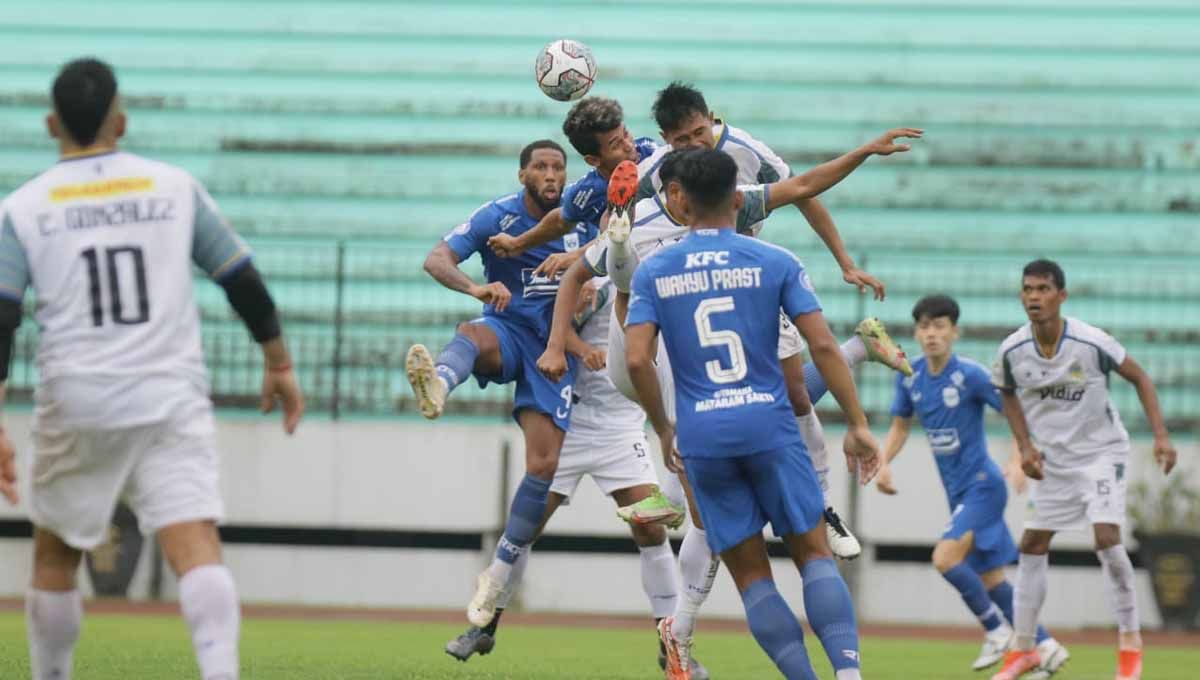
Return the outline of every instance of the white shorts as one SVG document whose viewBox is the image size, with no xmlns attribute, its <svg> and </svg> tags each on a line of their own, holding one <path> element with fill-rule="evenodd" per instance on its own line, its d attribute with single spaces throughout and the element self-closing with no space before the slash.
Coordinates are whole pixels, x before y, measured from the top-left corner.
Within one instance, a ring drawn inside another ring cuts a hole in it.
<svg viewBox="0 0 1200 680">
<path fill-rule="evenodd" d="M 649 449 L 645 433 L 640 431 L 625 433 L 615 437 L 599 438 L 589 433 L 568 431 L 561 450 L 558 467 L 549 491 L 567 497 L 563 504 L 568 504 L 583 476 L 590 475 L 601 491 L 607 496 L 618 490 L 644 485 L 658 485 L 658 478 L 649 457 Z"/>
<path fill-rule="evenodd" d="M 640 403 L 628 373 L 624 330 L 618 322 L 614 311 L 609 327 L 609 339 L 607 358 L 607 368 L 610 380 L 621 394 L 635 403 Z M 676 420 L 675 407 L 675 389 L 668 356 L 663 342 L 660 336 L 657 343 L 657 352 L 655 362 L 657 375 L 663 399 L 664 411 L 673 424 Z"/>
<path fill-rule="evenodd" d="M 1104 458 L 1086 467 L 1062 469 L 1045 466 L 1043 480 L 1030 480 L 1032 487 L 1032 507 L 1030 516 L 1025 523 L 1026 529 L 1057 531 L 1084 529 L 1090 525 L 1101 524 L 1124 525 L 1126 514 L 1126 475 L 1127 455 Z"/>
<path fill-rule="evenodd" d="M 32 476 L 31 519 L 34 525 L 53 532 L 71 547 L 85 551 L 96 547 L 106 539 L 108 526 L 118 501 L 123 498 L 137 517 L 142 534 L 150 535 L 164 527 L 185 521 L 220 520 L 224 512 L 218 485 L 219 462 L 215 444 L 215 427 L 210 406 L 154 424 L 107 430 L 61 429 L 40 421 L 34 431 L 35 453 Z"/>
<path fill-rule="evenodd" d="M 784 360 L 801 353 L 806 349 L 806 345 L 799 331 L 789 318 L 781 310 L 780 319 L 778 353 L 777 355 L 780 360 Z"/>
</svg>

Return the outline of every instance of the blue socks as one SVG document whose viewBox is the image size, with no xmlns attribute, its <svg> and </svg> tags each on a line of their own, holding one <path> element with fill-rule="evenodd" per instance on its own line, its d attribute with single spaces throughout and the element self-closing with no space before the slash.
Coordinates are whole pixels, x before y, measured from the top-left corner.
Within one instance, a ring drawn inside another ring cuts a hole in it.
<svg viewBox="0 0 1200 680">
<path fill-rule="evenodd" d="M 1013 614 L 1013 608 L 1014 590 L 1012 585 L 1007 581 L 1003 581 L 988 592 L 989 597 L 1000 609 L 1011 625 L 1014 621 Z M 1041 625 L 1037 625 L 1035 642 L 1039 644 L 1050 637 L 1049 632 Z"/>
<path fill-rule="evenodd" d="M 543 480 L 527 473 L 522 480 L 513 499 L 505 530 L 496 550 L 496 559 L 509 565 L 513 565 L 533 540 L 546 508 L 547 499 L 552 480 Z"/>
<path fill-rule="evenodd" d="M 806 390 L 809 396 L 810 403 L 814 405 L 828 392 L 828 388 L 824 378 L 814 363 L 810 361 L 803 366 L 803 371 Z"/>
<path fill-rule="evenodd" d="M 964 562 L 957 565 L 941 575 L 959 592 L 967 606 L 988 632 L 994 630 L 1005 624 L 1002 611 L 989 597 L 978 574 Z"/>
<path fill-rule="evenodd" d="M 771 578 L 763 578 L 751 584 L 741 595 L 748 623 L 754 638 L 788 680 L 818 680 L 803 643 L 803 632 L 799 622 L 777 590 Z"/>
<path fill-rule="evenodd" d="M 805 607 L 810 625 L 820 640 L 835 671 L 860 668 L 859 643 L 855 615 L 849 591 L 831 557 L 808 562 L 800 570 L 803 581 Z"/>
<path fill-rule="evenodd" d="M 472 341 L 462 334 L 456 334 L 452 340 L 445 346 L 435 360 L 436 373 L 445 380 L 449 393 L 470 377 L 476 360 L 480 352 L 479 348 Z"/>
</svg>

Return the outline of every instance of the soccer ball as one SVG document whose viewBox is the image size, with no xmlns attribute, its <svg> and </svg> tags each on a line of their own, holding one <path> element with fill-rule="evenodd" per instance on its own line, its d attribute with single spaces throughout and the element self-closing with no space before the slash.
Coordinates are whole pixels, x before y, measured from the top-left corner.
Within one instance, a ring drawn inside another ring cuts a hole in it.
<svg viewBox="0 0 1200 680">
<path fill-rule="evenodd" d="M 547 96 L 560 101 L 570 101 L 584 96 L 594 84 L 596 73 L 596 65 L 591 50 L 584 44 L 573 40 L 561 39 L 548 44 L 539 53 L 535 63 L 535 78 L 540 88 Z"/>
</svg>

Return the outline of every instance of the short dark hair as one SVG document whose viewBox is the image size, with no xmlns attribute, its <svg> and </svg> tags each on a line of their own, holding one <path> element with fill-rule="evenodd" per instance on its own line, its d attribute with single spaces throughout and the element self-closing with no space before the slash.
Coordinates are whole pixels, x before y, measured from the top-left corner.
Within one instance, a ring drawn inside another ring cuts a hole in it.
<svg viewBox="0 0 1200 680">
<path fill-rule="evenodd" d="M 685 154 L 687 150 L 671 150 L 664 155 L 658 168 L 658 175 L 662 186 L 666 186 L 670 182 L 678 180 L 680 161 Z"/>
<path fill-rule="evenodd" d="M 600 146 L 596 135 L 608 132 L 624 124 L 622 106 L 616 100 L 599 97 L 586 97 L 572 107 L 563 124 L 562 129 L 568 140 L 578 153 L 584 156 L 600 154 Z"/>
<path fill-rule="evenodd" d="M 113 71 L 109 65 L 95 58 L 82 58 L 71 61 L 62 67 L 52 86 L 52 98 L 55 111 L 74 142 L 82 146 L 88 146 L 95 142 L 101 126 L 107 116 L 117 92 L 117 82 Z"/>
<path fill-rule="evenodd" d="M 1051 278 L 1054 284 L 1060 291 L 1066 289 L 1065 280 L 1065 273 L 1059 264 L 1051 260 L 1043 258 L 1032 261 L 1025 266 L 1022 273 L 1023 278 L 1028 276 Z"/>
<path fill-rule="evenodd" d="M 564 165 L 566 162 L 566 154 L 563 148 L 559 144 L 552 140 L 546 139 L 541 139 L 530 143 L 521 150 L 519 158 L 520 169 L 524 169 L 531 161 L 533 152 L 540 149 L 551 149 L 556 151 L 563 155 Z"/>
<path fill-rule="evenodd" d="M 691 149 L 684 152 L 678 162 L 678 177 L 693 209 L 694 216 L 700 216 L 722 208 L 732 199 L 736 189 L 738 168 L 733 158 L 724 152 L 707 149 Z"/>
<path fill-rule="evenodd" d="M 662 132 L 670 132 L 679 128 L 688 118 L 697 113 L 707 117 L 709 109 L 702 93 L 691 84 L 678 81 L 674 81 L 658 92 L 657 97 L 652 107 L 652 113 Z"/>
<path fill-rule="evenodd" d="M 952 324 L 957 324 L 960 313 L 959 304 L 952 298 L 943 294 L 936 294 L 923 297 L 915 304 L 912 310 L 912 315 L 914 322 L 919 322 L 924 316 L 933 319 L 944 317 L 949 318 Z"/>
</svg>

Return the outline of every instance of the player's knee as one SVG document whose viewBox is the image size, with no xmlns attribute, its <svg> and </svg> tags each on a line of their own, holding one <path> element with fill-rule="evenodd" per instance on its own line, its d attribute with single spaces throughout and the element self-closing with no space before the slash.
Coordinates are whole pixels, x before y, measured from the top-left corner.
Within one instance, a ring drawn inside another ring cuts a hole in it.
<svg viewBox="0 0 1200 680">
<path fill-rule="evenodd" d="M 551 451 L 535 450 L 528 450 L 526 458 L 526 472 L 535 477 L 548 480 L 553 478 L 557 470 L 558 458 L 557 453 Z"/>
<path fill-rule="evenodd" d="M 59 591 L 73 590 L 76 586 L 76 576 L 81 558 L 81 552 L 67 545 L 55 536 L 45 534 L 35 541 L 33 577 L 33 587 L 40 590 Z"/>
<path fill-rule="evenodd" d="M 1019 549 L 1021 553 L 1033 555 L 1043 555 L 1049 553 L 1051 533 L 1043 532 L 1026 531 L 1022 537 Z"/>
<path fill-rule="evenodd" d="M 960 540 L 943 540 L 936 543 L 932 556 L 932 564 L 939 572 L 944 574 L 962 563 L 966 556 L 966 548 Z"/>
<path fill-rule="evenodd" d="M 1094 530 L 1095 546 L 1096 550 L 1104 550 L 1120 544 L 1121 542 L 1121 536 L 1119 527 L 1115 525 L 1098 524 L 1094 526 Z"/>
<path fill-rule="evenodd" d="M 645 547 L 662 545 L 667 539 L 666 528 L 659 524 L 643 525 L 631 524 L 631 530 L 635 543 L 639 546 Z"/>
</svg>

